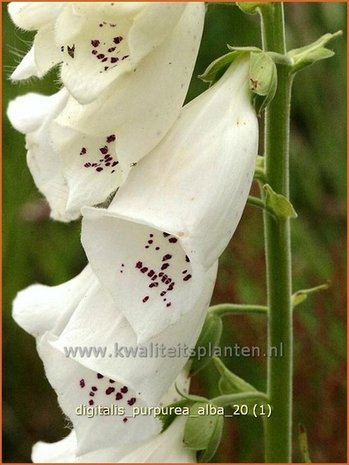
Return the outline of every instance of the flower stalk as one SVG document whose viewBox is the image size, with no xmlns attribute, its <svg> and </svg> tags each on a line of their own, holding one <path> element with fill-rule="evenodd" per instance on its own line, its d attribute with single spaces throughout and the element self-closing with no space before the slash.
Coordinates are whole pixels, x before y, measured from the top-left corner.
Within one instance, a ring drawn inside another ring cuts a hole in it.
<svg viewBox="0 0 349 465">
<path fill-rule="evenodd" d="M 268 348 L 282 344 L 283 350 L 283 357 L 268 357 L 267 394 L 273 410 L 271 416 L 265 422 L 265 461 L 270 463 L 291 461 L 292 428 L 292 370 L 293 348 L 292 313 L 291 296 L 292 289 L 291 278 L 291 259 L 290 218 L 283 218 L 276 221 L 274 217 L 264 212 L 265 247 L 266 251 L 267 287 L 269 315 L 268 322 Z M 267 181 L 275 192 L 289 198 L 289 130 L 292 77 L 287 66 L 278 64 L 277 69 L 278 84 L 275 96 L 265 112 L 265 167 Z M 268 8 L 261 8 L 263 49 L 281 54 L 286 54 L 285 29 L 283 7 L 283 3 L 271 3 Z"/>
</svg>

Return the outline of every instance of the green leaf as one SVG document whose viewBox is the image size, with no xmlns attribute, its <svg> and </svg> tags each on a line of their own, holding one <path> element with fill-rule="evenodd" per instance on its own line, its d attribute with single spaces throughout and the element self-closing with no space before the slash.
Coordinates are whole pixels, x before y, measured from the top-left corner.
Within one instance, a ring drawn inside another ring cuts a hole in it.
<svg viewBox="0 0 349 465">
<path fill-rule="evenodd" d="M 221 377 L 219 381 L 219 389 L 222 395 L 229 394 L 257 391 L 256 389 L 249 383 L 230 371 L 223 363 L 219 358 L 213 357 L 214 364 Z"/>
<path fill-rule="evenodd" d="M 199 451 L 204 451 L 199 454 L 198 458 L 200 462 L 206 462 L 212 458 L 218 447 L 221 440 L 223 429 L 224 419 L 223 415 L 215 413 L 206 413 L 206 410 L 210 408 L 216 408 L 209 403 L 199 402 L 193 405 L 190 410 L 190 415 L 186 423 L 184 433 L 184 444 L 187 448 Z"/>
<path fill-rule="evenodd" d="M 328 43 L 337 37 L 343 34 L 341 30 L 333 34 L 329 33 L 324 35 L 314 42 L 303 47 L 295 49 L 287 53 L 290 58 L 291 58 L 292 62 L 291 72 L 294 73 L 318 61 L 328 58 L 332 57 L 335 53 L 333 51 L 325 47 Z"/>
<path fill-rule="evenodd" d="M 297 218 L 297 214 L 294 209 L 291 203 L 284 195 L 278 194 L 272 189 L 270 185 L 266 184 L 263 188 L 265 192 L 265 204 L 267 209 L 271 210 L 278 219 Z"/>
<path fill-rule="evenodd" d="M 222 333 L 223 327 L 221 319 L 217 316 L 213 314 L 208 313 L 202 330 L 196 345 L 195 351 L 195 355 L 191 358 L 192 364 L 190 374 L 193 375 L 197 373 L 205 367 L 210 361 L 212 354 L 212 350 L 219 345 Z"/>
<path fill-rule="evenodd" d="M 309 294 L 315 293 L 323 290 L 327 290 L 330 285 L 329 281 L 328 283 L 322 284 L 315 287 L 296 291 L 292 296 L 291 300 L 291 304 L 293 308 L 306 300 Z"/>
<path fill-rule="evenodd" d="M 276 66 L 272 58 L 266 53 L 258 51 L 259 52 L 251 52 L 250 58 L 249 79 L 249 85 L 250 89 L 255 95 L 254 104 L 259 115 L 262 112 L 268 104 L 273 98 L 275 94 L 277 86 L 277 73 Z"/>
</svg>

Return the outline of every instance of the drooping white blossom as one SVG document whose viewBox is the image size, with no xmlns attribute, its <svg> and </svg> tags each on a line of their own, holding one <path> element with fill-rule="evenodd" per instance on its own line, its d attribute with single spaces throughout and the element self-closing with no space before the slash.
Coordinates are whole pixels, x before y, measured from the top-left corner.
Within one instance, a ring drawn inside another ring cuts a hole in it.
<svg viewBox="0 0 349 465">
<path fill-rule="evenodd" d="M 47 378 L 57 393 L 59 404 L 74 426 L 77 438 L 77 454 L 81 455 L 97 449 L 125 445 L 147 440 L 160 432 L 160 422 L 152 416 L 140 416 L 132 419 L 133 406 L 152 407 L 158 404 L 185 365 L 195 344 L 204 321 L 212 292 L 216 273 L 216 264 L 206 275 L 202 291 L 190 312 L 177 322 L 144 345 L 138 345 L 136 335 L 123 315 L 121 301 L 114 301 L 101 285 L 89 267 L 73 280 L 59 286 L 51 287 L 35 284 L 20 292 L 14 301 L 13 316 L 17 323 L 36 338 L 38 353 L 43 361 Z M 80 406 L 109 406 L 114 403 L 125 409 L 125 415 L 117 417 L 97 415 L 93 418 L 87 418 L 76 410 Z M 104 349 L 104 353 L 79 352 L 79 348 Z M 74 356 L 70 350 L 75 350 Z"/>
<path fill-rule="evenodd" d="M 183 444 L 183 431 L 186 418 L 182 417 L 175 420 L 163 433 L 159 434 L 152 439 L 132 446 L 116 447 L 112 447 L 101 449 L 85 454 L 78 456 L 76 455 L 77 443 L 75 431 L 71 431 L 71 433 L 63 439 L 55 443 L 50 444 L 43 442 L 39 442 L 34 445 L 32 453 L 32 463 L 119 463 L 192 463 L 196 462 L 194 451 L 185 448 Z"/>
<path fill-rule="evenodd" d="M 185 5 L 179 19 L 161 43 L 133 68 L 132 72 L 122 73 L 93 103 L 81 105 L 63 89 L 54 96 L 47 97 L 36 94 L 29 94 L 19 97 L 10 103 L 8 115 L 14 127 L 27 135 L 28 163 L 38 189 L 46 196 L 52 211 L 51 216 L 56 220 L 67 221 L 80 217 L 81 206 L 101 204 L 122 184 L 137 162 L 154 148 L 165 135 L 179 114 L 189 85 L 202 33 L 205 6 L 199 2 Z M 35 126 L 24 123 L 32 120 L 38 122 Z M 26 70 L 34 65 L 27 62 Z M 86 13 L 94 14 L 88 7 Z M 22 9 L 16 6 L 12 9 Z"/>
<path fill-rule="evenodd" d="M 103 285 L 107 288 L 116 301 L 122 301 L 124 314 L 137 335 L 139 341 L 144 341 L 167 328 L 192 309 L 192 303 L 202 291 L 205 272 L 213 265 L 228 243 L 237 226 L 247 199 L 254 173 L 258 142 L 258 129 L 257 118 L 251 102 L 248 86 L 249 59 L 237 59 L 215 85 L 184 107 L 179 118 L 163 141 L 134 168 L 127 181 L 120 189 L 108 209 L 85 207 L 83 211 L 82 241 L 91 266 Z"/>
<path fill-rule="evenodd" d="M 82 103 L 92 102 L 106 88 L 125 74 L 133 72 L 135 68 L 167 40 L 190 6 L 186 3 L 118 2 L 113 3 L 101 2 L 82 3 L 76 2 L 12 2 L 9 6 L 9 13 L 15 24 L 24 29 L 37 30 L 30 56 L 30 60 L 34 62 L 36 71 L 32 74 L 42 77 L 53 66 L 61 62 L 61 79 L 71 94 Z M 13 80 L 28 78 L 28 67 L 21 63 L 12 76 Z M 196 11 L 203 15 L 203 4 L 199 4 Z M 182 31 L 185 36 L 191 37 L 192 31 Z M 200 27 L 196 32 L 201 35 Z M 26 62 L 30 61 L 25 57 Z"/>
</svg>

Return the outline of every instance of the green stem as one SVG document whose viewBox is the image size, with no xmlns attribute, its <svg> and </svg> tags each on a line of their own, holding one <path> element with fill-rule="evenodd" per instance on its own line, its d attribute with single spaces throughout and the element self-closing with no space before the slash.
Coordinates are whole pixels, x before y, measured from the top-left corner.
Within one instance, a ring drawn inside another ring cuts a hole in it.
<svg viewBox="0 0 349 465">
<path fill-rule="evenodd" d="M 244 314 L 261 314 L 268 315 L 268 307 L 260 305 L 255 305 L 233 304 L 218 304 L 210 307 L 209 312 L 211 315 L 212 313 L 216 316 L 220 317 L 233 314 L 235 315 Z"/>
<path fill-rule="evenodd" d="M 291 448 L 292 442 L 292 380 L 293 340 L 291 294 L 291 258 L 290 225 L 289 218 L 278 221 L 264 212 L 264 220 L 269 317 L 268 322 L 268 353 L 272 353 L 272 347 L 283 347 L 282 356 L 268 357 L 267 393 L 272 407 L 272 414 L 265 422 L 265 461 L 269 463 L 282 462 L 286 463 L 292 460 Z M 276 95 L 266 110 L 265 119 L 265 166 L 267 179 L 274 191 L 289 198 L 289 134 L 290 104 L 292 80 L 288 67 L 281 65 L 277 65 L 278 75 L 278 83 Z M 263 50 L 286 54 L 285 33 L 283 7 L 283 3 L 271 3 L 269 8 L 261 9 Z"/>
<path fill-rule="evenodd" d="M 249 195 L 251 196 L 248 196 L 247 204 L 264 210 L 270 214 L 275 216 L 275 215 L 274 211 L 266 206 L 265 202 L 263 199 L 253 196 Z"/>
</svg>

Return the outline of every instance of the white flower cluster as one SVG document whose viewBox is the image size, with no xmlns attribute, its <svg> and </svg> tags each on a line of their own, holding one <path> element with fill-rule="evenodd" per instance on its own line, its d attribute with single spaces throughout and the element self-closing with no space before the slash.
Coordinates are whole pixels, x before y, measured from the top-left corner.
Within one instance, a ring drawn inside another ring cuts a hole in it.
<svg viewBox="0 0 349 465">
<path fill-rule="evenodd" d="M 47 96 L 31 93 L 19 97 L 9 104 L 8 115 L 14 127 L 26 135 L 28 165 L 37 186 L 49 202 L 52 219 L 70 221 L 82 215 L 82 243 L 90 263 L 76 278 L 56 287 L 35 284 L 20 292 L 14 302 L 13 316 L 19 325 L 36 338 L 38 352 L 44 363 L 47 378 L 57 393 L 60 406 L 75 428 L 66 438 L 54 444 L 38 443 L 33 447 L 33 462 L 195 462 L 194 453 L 182 445 L 185 418 L 177 418 L 163 434 L 159 419 L 149 416 L 133 416 L 134 406 L 168 405 L 176 399 L 174 382 L 184 390 L 188 389 L 185 355 L 174 357 L 116 357 L 112 355 L 115 344 L 142 348 L 154 345 L 194 347 L 203 324 L 214 286 L 218 259 L 235 231 L 245 205 L 253 177 L 258 143 L 258 127 L 248 88 L 248 59 L 237 59 L 218 82 L 187 105 L 183 104 L 191 78 L 202 34 L 205 11 L 204 3 L 93 2 L 89 3 L 14 2 L 9 5 L 9 12 L 16 25 L 24 29 L 37 31 L 32 47 L 13 73 L 12 79 L 19 80 L 34 76 L 41 77 L 53 66 L 59 64 L 63 88 L 55 95 Z M 85 416 L 77 414 L 77 407 L 117 404 L 124 414 L 117 416 Z M 66 356 L 67 347 L 97 347 L 102 345 L 108 349 L 106 357 Z"/>
</svg>

